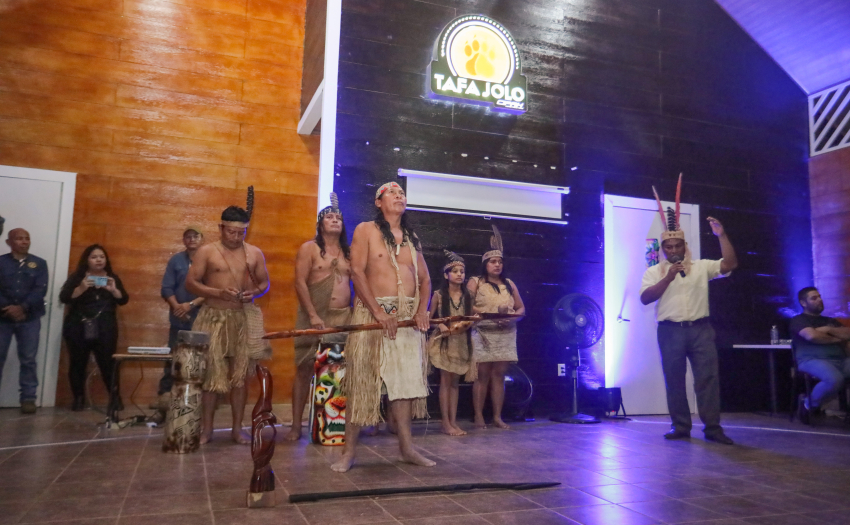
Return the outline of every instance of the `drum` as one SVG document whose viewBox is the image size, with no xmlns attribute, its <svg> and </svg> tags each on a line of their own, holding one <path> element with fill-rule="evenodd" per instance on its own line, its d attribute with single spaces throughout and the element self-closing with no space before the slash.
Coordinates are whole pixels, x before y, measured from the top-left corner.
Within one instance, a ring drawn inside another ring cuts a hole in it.
<svg viewBox="0 0 850 525">
<path fill-rule="evenodd" d="M 164 432 L 164 439 L 162 448 L 164 452 L 187 453 L 196 451 L 200 445 L 202 405 L 202 385 L 206 370 L 206 359 L 209 346 L 209 336 L 206 332 L 178 331 L 177 346 L 173 354 L 172 369 L 174 380 L 171 395 L 171 401 L 167 411 Z"/>
<path fill-rule="evenodd" d="M 172 374 L 175 382 L 180 382 L 196 384 L 202 384 L 205 377 L 207 353 L 209 346 L 209 336 L 206 332 L 178 331 L 177 344 L 173 353 Z"/>
</svg>

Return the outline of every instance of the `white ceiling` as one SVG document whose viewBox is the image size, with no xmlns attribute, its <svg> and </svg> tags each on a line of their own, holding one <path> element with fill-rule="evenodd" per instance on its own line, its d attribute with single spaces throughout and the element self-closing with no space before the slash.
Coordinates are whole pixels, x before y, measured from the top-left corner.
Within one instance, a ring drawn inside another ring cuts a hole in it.
<svg viewBox="0 0 850 525">
<path fill-rule="evenodd" d="M 716 0 L 732 17 L 801 87 L 808 95 L 850 79 L 850 0 Z"/>
</svg>

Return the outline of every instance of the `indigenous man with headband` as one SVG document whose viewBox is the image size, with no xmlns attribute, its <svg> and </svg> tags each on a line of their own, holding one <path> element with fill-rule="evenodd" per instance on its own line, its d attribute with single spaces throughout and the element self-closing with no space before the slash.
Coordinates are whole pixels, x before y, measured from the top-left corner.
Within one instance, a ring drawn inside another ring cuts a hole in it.
<svg viewBox="0 0 850 525">
<path fill-rule="evenodd" d="M 191 293 L 206 299 L 192 327 L 194 331 L 208 332 L 210 336 L 206 376 L 203 386 L 202 444 L 211 440 L 217 394 L 230 391 L 232 418 L 231 438 L 238 444 L 250 444 L 252 438 L 241 430 L 247 393 L 245 379 L 253 359 L 269 359 L 270 349 L 267 341 L 262 340 L 262 322 L 258 309 L 252 302 L 267 292 L 270 284 L 263 254 L 260 249 L 245 242 L 253 205 L 253 187 L 249 187 L 247 210 L 234 206 L 226 208 L 221 216 L 220 241 L 203 246 L 198 249 L 186 279 L 186 289 Z"/>
<path fill-rule="evenodd" d="M 423 337 L 429 327 L 428 300 L 430 293 L 430 279 L 418 238 L 408 224 L 405 213 L 407 200 L 403 190 L 395 181 L 380 186 L 375 195 L 376 216 L 375 221 L 360 223 L 354 231 L 351 249 L 351 277 L 357 298 L 352 315 L 351 324 L 379 322 L 383 329 L 350 333 L 346 349 L 346 369 L 342 384 L 343 392 L 347 395 L 345 445 L 341 459 L 330 467 L 337 472 L 346 472 L 354 463 L 358 436 L 361 427 L 378 424 L 381 418 L 380 403 L 382 389 L 386 390 L 399 441 L 402 460 L 416 465 L 433 466 L 434 462 L 424 457 L 415 450 L 412 443 L 411 417 L 427 417 L 427 356 Z M 415 319 L 416 328 L 398 328 L 397 321 Z"/>
<path fill-rule="evenodd" d="M 657 334 L 666 386 L 667 403 L 673 426 L 664 436 L 668 440 L 689 438 L 692 425 L 691 414 L 686 395 L 686 359 L 690 361 L 693 370 L 699 415 L 704 425 L 703 432 L 707 440 L 730 445 L 734 442 L 726 436 L 720 424 L 719 378 L 715 333 L 709 321 L 708 281 L 728 274 L 737 267 L 737 257 L 721 223 L 712 217 L 707 218 L 713 233 L 719 239 L 722 256 L 720 260 L 693 260 L 679 223 L 681 182 L 680 175 L 676 193 L 675 211 L 668 207 L 666 217 L 657 193 L 653 187 L 663 224 L 667 228 L 662 234 L 661 246 L 666 260 L 646 270 L 642 282 L 640 300 L 646 305 L 656 301 Z"/>
<path fill-rule="evenodd" d="M 350 252 L 343 218 L 336 193 L 330 193 L 331 205 L 322 209 L 318 215 L 315 239 L 302 244 L 296 256 L 295 287 L 299 302 L 297 314 L 296 329 L 320 329 L 348 324 L 351 297 L 350 286 Z M 314 364 L 319 337 L 302 336 L 295 339 L 295 358 L 296 370 L 292 393 L 292 426 L 285 439 L 291 442 L 299 439 L 302 433 L 301 420 L 308 397 L 311 378 L 314 373 Z M 347 334 L 329 334 L 320 339 L 325 342 L 345 342 Z"/>
</svg>

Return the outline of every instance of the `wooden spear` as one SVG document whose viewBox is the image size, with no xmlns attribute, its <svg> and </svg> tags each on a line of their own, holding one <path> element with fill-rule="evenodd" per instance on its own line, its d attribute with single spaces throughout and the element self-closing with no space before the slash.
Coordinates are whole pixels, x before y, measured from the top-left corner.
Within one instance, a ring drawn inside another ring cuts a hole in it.
<svg viewBox="0 0 850 525">
<path fill-rule="evenodd" d="M 316 336 L 335 333 L 374 330 L 378 330 L 383 328 L 379 322 L 365 324 L 336 326 L 323 329 L 310 329 L 290 330 L 266 333 L 262 339 L 269 339 L 290 338 L 304 336 Z M 466 316 L 462 315 L 430 319 L 429 321 L 431 325 L 466 321 L 476 322 L 484 320 L 494 320 L 518 318 L 524 316 L 516 314 L 482 313 Z M 398 322 L 398 328 L 416 326 L 415 320 L 411 319 Z"/>
</svg>

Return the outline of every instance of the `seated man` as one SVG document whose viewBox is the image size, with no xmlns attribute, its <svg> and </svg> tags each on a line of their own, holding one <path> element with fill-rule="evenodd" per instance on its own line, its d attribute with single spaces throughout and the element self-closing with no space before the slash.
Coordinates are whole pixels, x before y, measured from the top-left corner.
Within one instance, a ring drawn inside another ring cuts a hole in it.
<svg viewBox="0 0 850 525">
<path fill-rule="evenodd" d="M 824 309 L 823 301 L 817 289 L 813 287 L 805 287 L 798 294 L 798 300 L 803 309 L 803 313 L 792 318 L 788 327 L 793 339 L 798 369 L 815 377 L 820 381 L 812 390 L 811 398 L 803 400 L 799 408 L 800 419 L 804 423 L 809 423 L 810 413 L 816 411 L 825 403 L 835 398 L 843 387 L 845 378 L 850 377 L 850 358 L 848 358 L 848 341 L 850 341 L 850 328 L 844 327 L 836 319 L 820 315 Z"/>
</svg>

